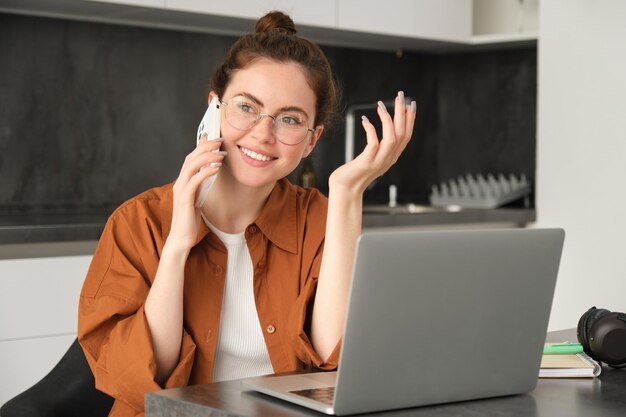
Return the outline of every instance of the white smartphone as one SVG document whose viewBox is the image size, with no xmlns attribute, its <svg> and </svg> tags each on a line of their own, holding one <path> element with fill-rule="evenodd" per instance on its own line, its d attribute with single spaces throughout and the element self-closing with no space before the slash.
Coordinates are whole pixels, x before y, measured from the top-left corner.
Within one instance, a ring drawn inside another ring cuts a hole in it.
<svg viewBox="0 0 626 417">
<path fill-rule="evenodd" d="M 197 136 L 197 144 L 202 140 L 202 136 L 205 132 L 207 135 L 207 140 L 213 140 L 218 138 L 221 136 L 220 125 L 220 103 L 219 99 L 216 95 L 210 102 L 208 107 L 198 127 Z M 198 208 L 202 206 L 211 187 L 215 180 L 216 174 L 206 179 L 202 184 L 196 200 L 195 205 Z"/>
</svg>

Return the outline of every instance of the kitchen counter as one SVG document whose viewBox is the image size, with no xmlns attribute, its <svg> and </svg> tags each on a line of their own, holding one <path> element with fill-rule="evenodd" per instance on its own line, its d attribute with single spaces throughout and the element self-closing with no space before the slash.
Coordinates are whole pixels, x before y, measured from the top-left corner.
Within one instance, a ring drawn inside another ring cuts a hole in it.
<svg viewBox="0 0 626 417">
<path fill-rule="evenodd" d="M 484 227 L 523 227 L 536 220 L 536 213 L 535 209 L 513 208 L 449 210 L 428 207 L 424 210 L 425 206 L 417 206 L 414 212 L 412 208 L 396 210 L 375 210 L 369 211 L 365 207 L 363 218 L 363 228 L 388 227 L 418 227 L 430 226 L 434 228 L 441 228 L 445 226 L 460 227 L 458 226 L 479 228 Z"/>
<path fill-rule="evenodd" d="M 536 388 L 527 394 L 516 395 L 418 407 L 364 414 L 358 414 L 368 417 L 385 416 L 402 417 L 427 417 L 486 416 L 513 417 L 564 416 L 573 417 L 580 416 L 615 417 L 624 415 L 624 391 L 626 387 L 626 372 L 605 367 L 598 378 L 539 378 Z M 188 417 L 233 416 L 254 417 L 258 416 L 307 417 L 325 415 L 302 407 L 246 389 L 239 379 L 210 384 L 176 388 L 148 393 L 146 397 L 146 417 L 167 417 L 175 415 L 183 415 Z M 576 339 L 575 328 L 547 333 L 547 340 L 552 342 Z"/>
<path fill-rule="evenodd" d="M 106 222 L 108 216 L 104 214 L 51 214 L 49 215 L 0 215 L 0 245 L 9 244 L 82 241 L 98 240 Z"/>
<path fill-rule="evenodd" d="M 527 224 L 535 221 L 536 214 L 534 209 L 527 209 L 507 208 L 483 210 L 478 209 L 454 211 L 419 207 L 411 211 L 400 208 L 386 210 L 383 206 L 373 209 L 365 208 L 363 218 L 363 228 L 384 227 L 438 226 L 478 225 L 478 227 L 497 224 L 512 227 L 522 227 Z M 8 245 L 34 243 L 86 241 L 98 241 L 108 215 L 89 214 L 73 215 L 65 214 L 63 215 L 0 215 L 0 245 Z"/>
</svg>

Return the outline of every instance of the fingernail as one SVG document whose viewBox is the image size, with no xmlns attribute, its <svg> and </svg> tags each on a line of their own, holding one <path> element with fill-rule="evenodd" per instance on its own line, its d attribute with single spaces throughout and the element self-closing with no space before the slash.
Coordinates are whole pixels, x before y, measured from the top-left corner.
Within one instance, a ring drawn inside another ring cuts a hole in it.
<svg viewBox="0 0 626 417">
<path fill-rule="evenodd" d="M 219 138 L 214 138 L 209 140 L 209 142 L 222 142 L 225 140 L 221 137 L 217 137 Z"/>
<path fill-rule="evenodd" d="M 404 103 L 405 97 L 404 98 L 404 93 L 403 91 L 399 91 L 398 94 L 398 99 L 403 103 Z"/>
<path fill-rule="evenodd" d="M 417 102 L 413 101 L 411 103 L 411 110 L 414 112 L 416 112 L 416 103 Z"/>
<path fill-rule="evenodd" d="M 385 105 L 382 101 L 378 101 L 378 105 L 381 109 L 382 110 L 386 112 L 387 112 L 386 106 Z"/>
<path fill-rule="evenodd" d="M 211 164 L 210 162 L 210 167 L 213 168 L 221 167 L 222 163 L 220 162 L 212 162 Z"/>
<path fill-rule="evenodd" d="M 200 138 L 206 140 L 208 136 L 206 132 L 202 133 Z"/>
<path fill-rule="evenodd" d="M 364 115 L 362 116 L 362 120 L 369 123 L 369 119 Z"/>
<path fill-rule="evenodd" d="M 227 156 L 228 152 L 227 154 L 227 151 L 219 151 L 215 150 L 217 151 L 212 151 L 218 154 L 223 156 Z"/>
</svg>

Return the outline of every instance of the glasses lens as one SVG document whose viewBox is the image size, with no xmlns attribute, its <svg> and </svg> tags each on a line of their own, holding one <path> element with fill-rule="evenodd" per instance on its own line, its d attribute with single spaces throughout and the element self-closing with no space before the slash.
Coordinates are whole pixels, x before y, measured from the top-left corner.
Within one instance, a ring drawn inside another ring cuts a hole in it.
<svg viewBox="0 0 626 417">
<path fill-rule="evenodd" d="M 236 97 L 228 102 L 224 107 L 225 111 L 225 115 L 228 122 L 233 128 L 244 131 L 249 129 L 256 123 L 259 112 L 257 106 L 241 97 Z"/>
<path fill-rule="evenodd" d="M 308 126 L 308 121 L 305 115 L 298 111 L 282 113 L 274 117 L 266 115 L 272 118 L 274 132 L 278 140 L 285 144 L 292 145 L 298 144 L 304 140 L 309 133 Z M 245 131 L 251 129 L 260 119 L 260 111 L 256 105 L 244 97 L 235 97 L 225 104 L 224 109 L 226 120 L 232 127 L 238 130 Z"/>
<path fill-rule="evenodd" d="M 274 127 L 276 135 L 280 141 L 286 144 L 297 144 L 303 141 L 308 133 L 308 122 L 305 116 L 297 111 L 293 113 L 285 113 L 277 115 L 274 120 Z"/>
</svg>

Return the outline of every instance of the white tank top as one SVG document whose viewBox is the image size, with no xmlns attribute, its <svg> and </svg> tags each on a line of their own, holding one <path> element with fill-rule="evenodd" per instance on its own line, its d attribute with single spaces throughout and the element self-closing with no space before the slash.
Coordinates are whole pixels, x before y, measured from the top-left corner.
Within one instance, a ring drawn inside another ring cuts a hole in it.
<svg viewBox="0 0 626 417">
<path fill-rule="evenodd" d="M 228 234 L 217 229 L 205 219 L 206 224 L 219 238 L 224 244 L 227 250 L 227 264 L 219 332 L 213 374 L 213 382 L 270 374 L 274 372 L 263 335 L 255 304 L 253 282 L 253 266 L 249 250 L 247 246 L 244 233 L 236 234 Z"/>
</svg>

